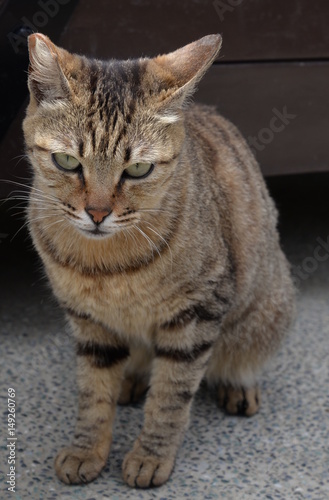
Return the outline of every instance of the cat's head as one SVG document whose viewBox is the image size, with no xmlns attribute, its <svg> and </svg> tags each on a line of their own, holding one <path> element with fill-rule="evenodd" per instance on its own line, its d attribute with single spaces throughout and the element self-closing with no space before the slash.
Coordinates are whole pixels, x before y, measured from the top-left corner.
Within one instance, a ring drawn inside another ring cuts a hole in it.
<svg viewBox="0 0 329 500">
<path fill-rule="evenodd" d="M 184 105 L 199 81 L 218 53 L 221 43 L 220 35 L 210 35 L 169 54 L 150 59 L 100 61 L 72 54 L 56 46 L 43 34 L 34 34 L 29 37 L 30 62 L 28 82 L 30 93 L 30 100 L 23 126 L 28 156 L 33 167 L 34 182 L 31 194 L 31 203 L 49 212 L 49 222 L 66 225 L 89 238 L 99 238 L 109 236 L 125 228 L 136 227 L 140 221 L 160 211 L 163 199 L 171 194 L 172 182 L 175 175 L 184 141 Z"/>
</svg>

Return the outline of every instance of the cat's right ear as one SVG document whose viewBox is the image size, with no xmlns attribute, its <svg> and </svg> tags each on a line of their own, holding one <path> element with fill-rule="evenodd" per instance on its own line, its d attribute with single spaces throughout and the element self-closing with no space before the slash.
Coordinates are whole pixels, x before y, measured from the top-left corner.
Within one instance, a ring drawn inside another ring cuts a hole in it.
<svg viewBox="0 0 329 500">
<path fill-rule="evenodd" d="M 29 35 L 28 40 L 29 55 L 30 61 L 29 68 L 28 85 L 31 96 L 35 98 L 38 103 L 44 100 L 51 101 L 59 99 L 65 99 L 70 93 L 69 85 L 61 67 L 61 59 L 63 59 L 63 54 L 67 52 L 55 46 L 48 37 L 39 33 Z"/>
</svg>

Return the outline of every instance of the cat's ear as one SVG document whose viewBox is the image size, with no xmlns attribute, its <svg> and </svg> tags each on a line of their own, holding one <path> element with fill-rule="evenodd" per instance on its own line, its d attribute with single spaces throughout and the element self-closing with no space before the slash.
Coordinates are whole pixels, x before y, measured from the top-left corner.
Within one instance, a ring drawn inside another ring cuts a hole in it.
<svg viewBox="0 0 329 500">
<path fill-rule="evenodd" d="M 28 39 L 29 57 L 30 58 L 28 84 L 31 95 L 39 102 L 46 100 L 50 101 L 58 99 L 65 99 L 70 93 L 69 85 L 61 67 L 61 60 L 69 53 L 55 46 L 48 37 L 39 33 L 29 35 Z"/>
<path fill-rule="evenodd" d="M 162 87 L 161 100 L 173 103 L 180 104 L 195 91 L 196 85 L 210 66 L 216 57 L 222 45 L 222 37 L 219 35 L 208 35 L 173 52 L 165 55 L 158 56 L 152 60 L 156 78 L 161 79 Z"/>
</svg>

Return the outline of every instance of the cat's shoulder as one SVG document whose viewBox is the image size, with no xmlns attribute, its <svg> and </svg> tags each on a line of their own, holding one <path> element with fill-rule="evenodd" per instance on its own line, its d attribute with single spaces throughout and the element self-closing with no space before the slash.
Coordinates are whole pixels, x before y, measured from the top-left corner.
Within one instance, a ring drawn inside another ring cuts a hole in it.
<svg viewBox="0 0 329 500">
<path fill-rule="evenodd" d="M 226 130 L 230 134 L 237 135 L 241 136 L 236 126 L 223 116 L 220 113 L 215 106 L 208 105 L 200 103 L 192 103 L 185 111 L 185 116 L 186 124 L 189 125 L 198 124 L 199 128 L 201 126 L 208 130 L 208 131 L 213 130 L 213 131 Z"/>
<path fill-rule="evenodd" d="M 238 128 L 229 120 L 220 114 L 214 106 L 204 105 L 206 104 L 192 103 L 185 111 L 185 124 L 188 135 L 191 139 L 199 143 L 206 141 L 209 148 L 210 142 L 217 149 L 223 147 L 233 147 L 244 151 L 249 157 L 249 149 L 246 142 Z"/>
</svg>

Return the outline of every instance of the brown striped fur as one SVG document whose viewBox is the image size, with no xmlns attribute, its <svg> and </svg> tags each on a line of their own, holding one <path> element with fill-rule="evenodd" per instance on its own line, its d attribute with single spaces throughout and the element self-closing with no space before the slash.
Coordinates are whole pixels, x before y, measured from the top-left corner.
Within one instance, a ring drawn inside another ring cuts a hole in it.
<svg viewBox="0 0 329 500">
<path fill-rule="evenodd" d="M 148 389 L 143 430 L 123 464 L 123 478 L 130 486 L 143 487 L 163 484 L 170 475 L 180 441 L 187 426 L 193 397 L 203 377 L 218 388 L 218 403 L 232 413 L 251 415 L 259 409 L 258 375 L 288 329 L 294 311 L 294 293 L 287 262 L 280 248 L 277 230 L 277 212 L 264 184 L 258 165 L 237 129 L 211 108 L 187 103 L 197 83 L 217 55 L 221 42 L 219 35 L 211 35 L 169 54 L 152 59 L 104 62 L 72 54 L 57 47 L 43 34 L 29 36 L 30 63 L 29 76 L 30 100 L 24 124 L 26 146 L 34 174 L 28 213 L 30 230 L 55 294 L 66 312 L 76 341 L 79 413 L 72 445 L 59 453 L 54 464 L 58 477 L 66 483 L 88 482 L 96 478 L 106 463 L 112 439 L 112 427 L 116 404 L 137 400 Z M 57 168 L 50 157 L 58 151 L 75 157 L 81 165 L 73 173 Z M 152 172 L 143 179 L 128 179 L 123 171 L 136 161 L 155 164 Z"/>
</svg>

